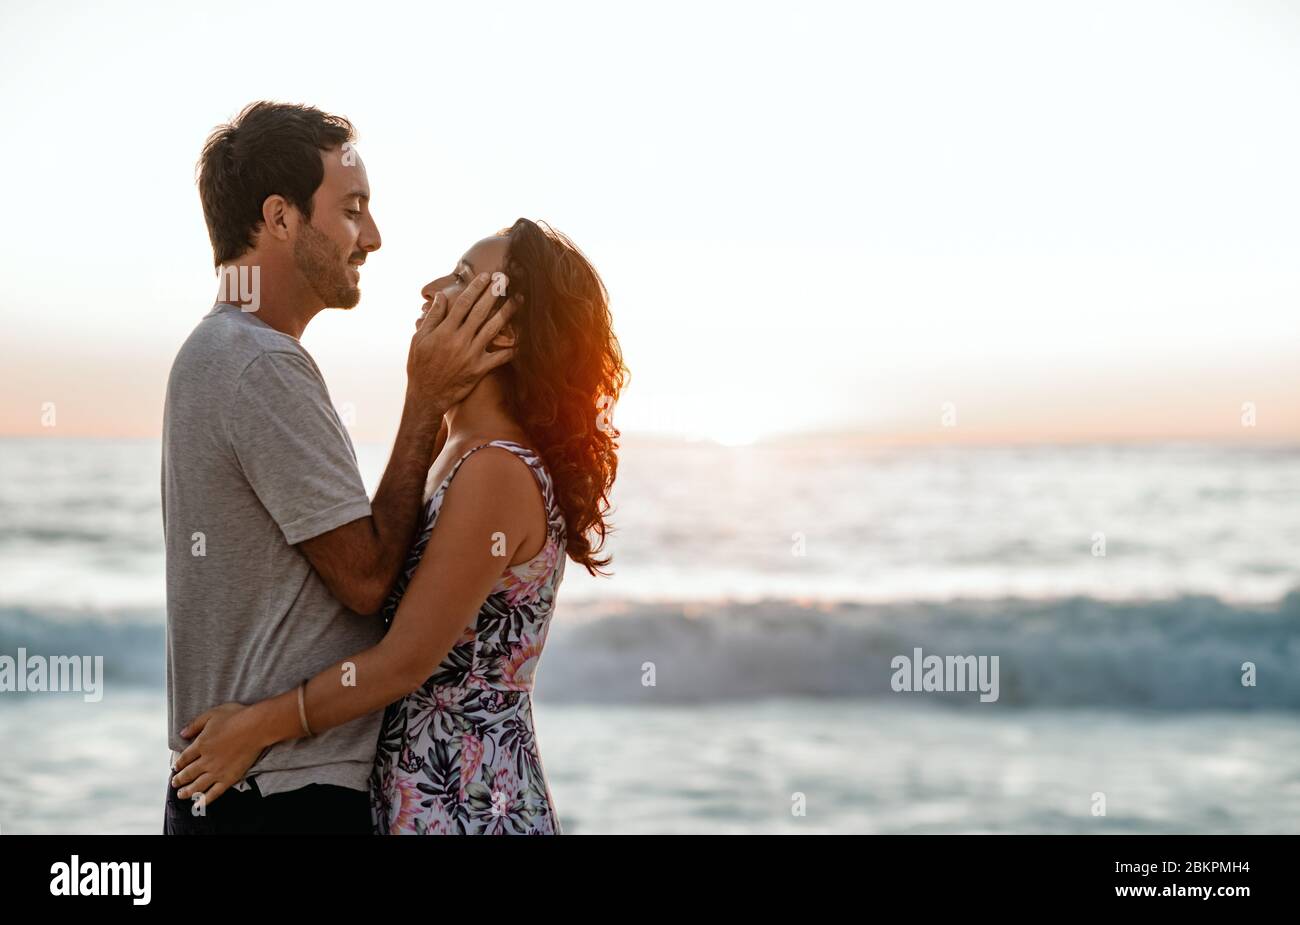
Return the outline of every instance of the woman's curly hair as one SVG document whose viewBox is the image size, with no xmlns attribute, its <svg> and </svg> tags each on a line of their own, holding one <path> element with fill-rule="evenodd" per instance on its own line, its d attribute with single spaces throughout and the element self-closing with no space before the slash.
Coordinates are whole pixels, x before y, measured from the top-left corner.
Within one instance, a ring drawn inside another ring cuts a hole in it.
<svg viewBox="0 0 1300 925">
<path fill-rule="evenodd" d="M 515 355 L 503 369 L 507 408 L 529 436 L 550 472 L 567 528 L 567 555 L 595 576 L 610 562 L 609 554 L 598 558 L 610 529 L 605 519 L 610 509 L 609 493 L 616 476 L 619 432 L 612 424 L 613 407 L 629 376 L 613 329 L 607 290 L 593 266 L 568 238 L 546 225 L 522 218 L 498 234 L 508 238 L 506 269 L 511 293 L 521 301 L 511 321 L 515 334 Z"/>
</svg>

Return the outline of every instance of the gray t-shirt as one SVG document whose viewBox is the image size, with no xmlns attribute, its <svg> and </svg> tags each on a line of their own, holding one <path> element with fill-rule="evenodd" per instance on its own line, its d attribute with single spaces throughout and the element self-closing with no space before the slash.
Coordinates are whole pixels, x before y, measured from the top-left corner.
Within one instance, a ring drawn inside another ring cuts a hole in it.
<svg viewBox="0 0 1300 925">
<path fill-rule="evenodd" d="M 349 437 L 336 412 L 317 366 L 299 341 L 230 304 L 218 303 L 189 336 L 173 363 L 168 384 L 162 442 L 162 502 L 166 546 L 168 734 L 173 751 L 187 747 L 178 731 L 201 712 L 228 701 L 252 703 L 284 692 L 323 669 L 378 642 L 384 633 L 380 617 L 357 615 L 335 600 L 296 544 L 370 514 L 371 509 Z M 374 757 L 383 713 L 375 712 L 314 736 L 274 745 L 249 771 L 263 794 L 286 792 L 317 782 L 364 790 Z"/>
</svg>

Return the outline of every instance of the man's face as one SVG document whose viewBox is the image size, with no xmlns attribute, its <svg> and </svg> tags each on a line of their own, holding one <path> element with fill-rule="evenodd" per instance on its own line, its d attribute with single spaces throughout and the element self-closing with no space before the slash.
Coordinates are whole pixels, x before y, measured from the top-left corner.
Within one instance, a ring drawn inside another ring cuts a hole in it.
<svg viewBox="0 0 1300 925">
<path fill-rule="evenodd" d="M 360 297 L 360 268 L 368 253 L 381 247 L 381 238 L 369 208 L 370 190 L 364 164 L 351 146 L 321 152 L 325 174 L 313 197 L 312 221 L 300 223 L 293 245 L 295 263 L 307 282 L 326 307 L 351 308 L 358 304 Z"/>
</svg>

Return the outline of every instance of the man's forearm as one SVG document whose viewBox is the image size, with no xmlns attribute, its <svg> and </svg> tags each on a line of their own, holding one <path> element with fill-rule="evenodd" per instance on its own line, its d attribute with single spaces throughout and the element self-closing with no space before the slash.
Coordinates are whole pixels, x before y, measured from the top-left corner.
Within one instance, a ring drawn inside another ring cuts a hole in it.
<svg viewBox="0 0 1300 925">
<path fill-rule="evenodd" d="M 434 453 L 444 410 L 418 405 L 408 393 L 393 451 L 371 505 L 376 544 L 373 569 L 387 590 L 394 583 L 415 534 L 425 484 Z"/>
</svg>

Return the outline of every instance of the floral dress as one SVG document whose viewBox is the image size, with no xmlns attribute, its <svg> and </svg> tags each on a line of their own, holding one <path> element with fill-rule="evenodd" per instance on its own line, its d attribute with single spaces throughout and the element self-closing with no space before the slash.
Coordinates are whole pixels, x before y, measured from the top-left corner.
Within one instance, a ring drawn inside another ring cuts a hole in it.
<svg viewBox="0 0 1300 925">
<path fill-rule="evenodd" d="M 533 559 L 505 570 L 475 619 L 423 687 L 387 707 L 370 782 L 372 816 L 377 834 L 562 834 L 540 758 L 534 727 L 531 690 L 565 564 L 565 522 L 555 498 L 550 475 L 537 453 L 519 444 L 497 440 L 466 451 L 427 503 L 421 529 L 382 615 L 389 626 L 430 538 L 448 485 L 468 456 L 485 446 L 499 446 L 515 454 L 529 466 L 542 493 L 548 520 L 546 544 Z"/>
</svg>

